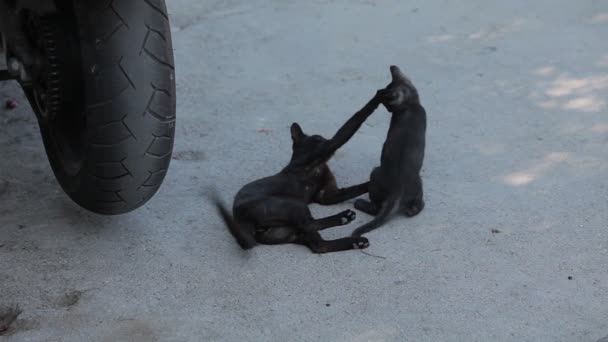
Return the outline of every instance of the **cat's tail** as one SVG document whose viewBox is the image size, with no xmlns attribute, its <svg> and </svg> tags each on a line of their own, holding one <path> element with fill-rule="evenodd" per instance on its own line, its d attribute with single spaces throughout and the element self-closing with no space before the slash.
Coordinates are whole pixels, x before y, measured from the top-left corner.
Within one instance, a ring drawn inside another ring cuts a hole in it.
<svg viewBox="0 0 608 342">
<path fill-rule="evenodd" d="M 383 201 L 380 209 L 378 213 L 372 220 L 365 224 L 355 229 L 350 235 L 354 237 L 358 237 L 380 227 L 384 223 L 385 223 L 398 201 L 399 197 L 399 193 L 397 191 L 396 194 L 391 196 L 384 201 Z"/>
<path fill-rule="evenodd" d="M 253 229 L 246 229 L 250 227 L 245 227 L 237 223 L 232 216 L 230 212 L 216 194 L 212 192 L 211 199 L 212 203 L 214 204 L 219 214 L 222 218 L 227 226 L 229 231 L 243 250 L 247 250 L 255 247 L 257 243 L 253 235 Z"/>
</svg>

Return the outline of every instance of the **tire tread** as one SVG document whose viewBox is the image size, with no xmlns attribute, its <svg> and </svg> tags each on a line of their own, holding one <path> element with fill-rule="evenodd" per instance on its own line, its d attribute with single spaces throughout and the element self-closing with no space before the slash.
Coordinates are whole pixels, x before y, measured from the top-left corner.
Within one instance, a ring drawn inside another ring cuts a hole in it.
<svg viewBox="0 0 608 342">
<path fill-rule="evenodd" d="M 79 175 L 78 186 L 72 187 L 62 184 L 72 199 L 85 208 L 103 214 L 119 214 L 128 212 L 142 205 L 156 193 L 167 174 L 173 149 L 175 130 L 175 85 L 173 53 L 170 28 L 164 0 L 123 0 L 109 2 L 103 7 L 99 3 L 74 1 L 75 10 L 82 18 L 78 22 L 82 47 L 85 97 L 84 110 L 87 120 L 87 158 L 84 169 Z"/>
</svg>

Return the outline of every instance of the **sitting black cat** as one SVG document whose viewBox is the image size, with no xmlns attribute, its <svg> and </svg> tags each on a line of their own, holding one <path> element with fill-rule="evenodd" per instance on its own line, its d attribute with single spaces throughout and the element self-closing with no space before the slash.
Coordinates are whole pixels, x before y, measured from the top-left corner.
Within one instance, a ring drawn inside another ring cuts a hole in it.
<svg viewBox="0 0 608 342">
<path fill-rule="evenodd" d="M 370 201 L 360 199 L 355 202 L 355 208 L 371 215 L 376 215 L 374 219 L 353 231 L 352 236 L 360 236 L 377 228 L 384 223 L 399 201 L 400 211 L 409 217 L 414 216 L 423 210 L 424 206 L 422 181 L 420 175 L 424 157 L 426 125 L 426 112 L 420 102 L 417 90 L 412 83 L 400 70 L 397 66 L 390 66 L 392 81 L 385 89 L 381 91 L 383 104 L 392 115 L 388 134 L 382 150 L 380 166 L 375 168 L 371 174 L 369 188 Z"/>
</svg>

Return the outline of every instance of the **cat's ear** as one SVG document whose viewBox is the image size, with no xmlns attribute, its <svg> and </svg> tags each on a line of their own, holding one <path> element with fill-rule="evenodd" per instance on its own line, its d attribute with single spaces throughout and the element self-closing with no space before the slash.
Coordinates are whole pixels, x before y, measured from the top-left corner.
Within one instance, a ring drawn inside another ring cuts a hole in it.
<svg viewBox="0 0 608 342">
<path fill-rule="evenodd" d="M 401 81 L 405 81 L 407 79 L 398 66 L 394 65 L 392 65 L 391 67 L 390 65 L 390 70 L 393 82 Z"/>
<path fill-rule="evenodd" d="M 293 123 L 290 130 L 291 132 L 292 141 L 295 143 L 297 143 L 301 141 L 304 137 L 304 134 L 299 124 L 297 123 Z"/>
</svg>

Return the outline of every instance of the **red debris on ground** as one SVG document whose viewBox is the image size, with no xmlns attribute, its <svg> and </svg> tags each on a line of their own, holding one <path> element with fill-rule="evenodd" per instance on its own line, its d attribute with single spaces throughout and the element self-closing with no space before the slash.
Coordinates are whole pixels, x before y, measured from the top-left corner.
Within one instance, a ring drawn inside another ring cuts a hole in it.
<svg viewBox="0 0 608 342">
<path fill-rule="evenodd" d="M 0 308 L 0 336 L 4 332 L 9 329 L 11 325 L 17 318 L 22 312 L 18 305 L 14 307 L 6 307 Z"/>
<path fill-rule="evenodd" d="M 18 105 L 17 101 L 13 99 L 10 99 L 5 102 L 5 108 L 8 109 L 15 109 Z"/>
</svg>

